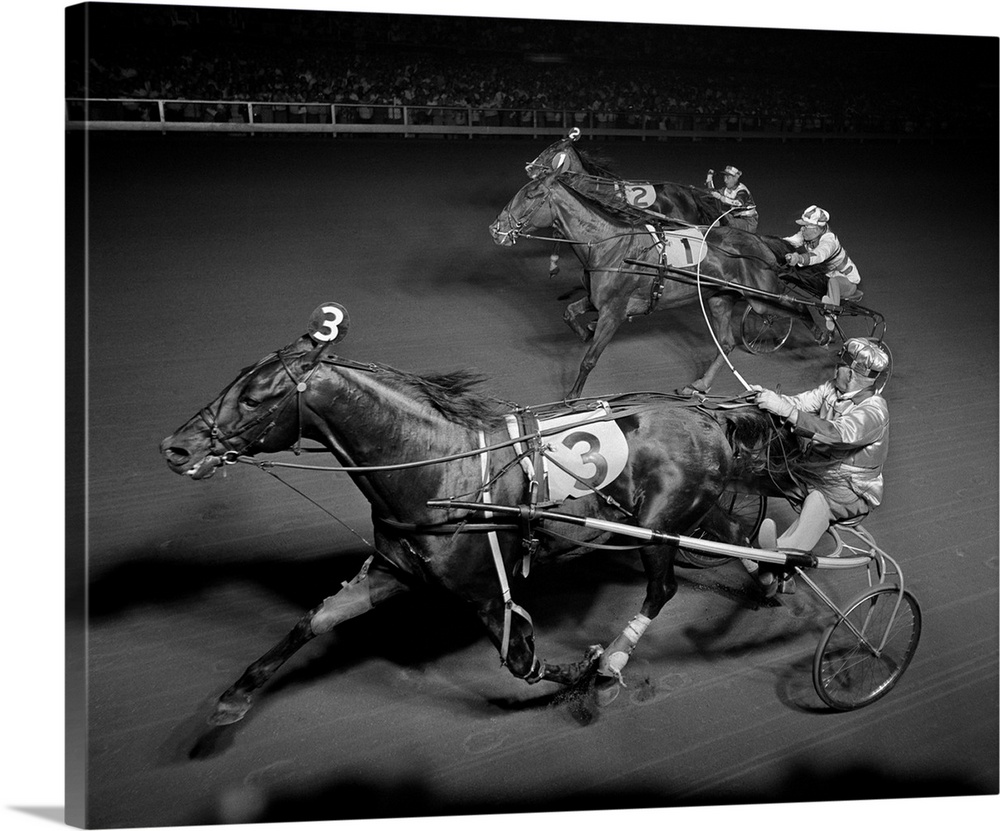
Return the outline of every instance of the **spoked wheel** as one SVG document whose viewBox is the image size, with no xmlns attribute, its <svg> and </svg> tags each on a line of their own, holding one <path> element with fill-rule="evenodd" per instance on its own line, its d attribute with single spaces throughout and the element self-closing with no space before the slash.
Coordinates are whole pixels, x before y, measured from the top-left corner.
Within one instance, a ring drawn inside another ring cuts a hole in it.
<svg viewBox="0 0 1000 831">
<path fill-rule="evenodd" d="M 761 314 L 755 311 L 752 306 L 747 305 L 741 320 L 741 336 L 743 344 L 748 351 L 755 354 L 769 354 L 780 348 L 789 338 L 793 324 L 793 318 L 768 312 Z"/>
<path fill-rule="evenodd" d="M 726 489 L 716 502 L 720 508 L 738 523 L 741 531 L 748 541 L 755 538 L 766 511 L 766 497 L 759 495 Z M 708 554 L 690 549 L 681 548 L 678 550 L 677 565 L 698 568 L 709 568 L 719 566 L 733 558 L 725 556 Z M 720 540 L 716 535 L 698 529 L 690 535 L 695 538 L 714 540 L 728 543 L 732 540 Z"/>
<path fill-rule="evenodd" d="M 857 709 L 877 701 L 889 692 L 903 674 L 915 653 L 921 632 L 921 613 L 916 599 L 907 591 L 900 592 L 899 588 L 884 586 L 869 591 L 854 602 L 838 621 L 826 629 L 815 654 L 813 665 L 813 682 L 818 695 L 830 707 L 839 710 Z"/>
</svg>

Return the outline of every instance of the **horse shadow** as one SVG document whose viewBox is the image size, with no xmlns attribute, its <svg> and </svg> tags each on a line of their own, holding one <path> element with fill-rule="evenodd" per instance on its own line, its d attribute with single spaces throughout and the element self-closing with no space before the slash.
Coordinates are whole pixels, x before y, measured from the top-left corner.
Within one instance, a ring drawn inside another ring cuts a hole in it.
<svg viewBox="0 0 1000 831">
<path fill-rule="evenodd" d="M 765 599 L 747 579 L 744 589 L 732 588 L 729 581 L 701 577 L 697 582 L 699 588 L 728 596 L 735 601 L 725 614 L 701 624 L 689 624 L 681 631 L 696 651 L 707 659 L 730 658 L 752 659 L 764 650 L 778 648 L 788 651 L 810 638 L 817 644 L 827 624 L 827 607 L 802 587 L 796 594 Z M 830 711 L 815 691 L 811 678 L 813 652 L 809 651 L 783 667 L 764 666 L 763 671 L 773 674 L 777 696 L 786 707 L 808 713 L 826 713 Z M 734 565 L 734 572 L 741 568 Z"/>
<path fill-rule="evenodd" d="M 341 623 L 333 633 L 310 643 L 268 683 L 267 690 L 239 723 L 219 727 L 206 723 L 223 689 L 213 690 L 188 716 L 171 730 L 158 751 L 158 763 L 163 767 L 218 757 L 232 749 L 237 735 L 256 719 L 274 717 L 272 707 L 280 707 L 283 694 L 328 680 L 378 658 L 405 672 L 422 673 L 427 666 L 478 645 L 486 651 L 493 650 L 477 617 L 457 598 L 433 587 L 399 596 L 365 616 Z M 335 567 L 324 560 L 255 562 L 233 566 L 138 558 L 111 570 L 95 581 L 91 592 L 93 617 L 106 623 L 148 605 L 179 609 L 205 600 L 206 637 L 239 640 L 255 607 L 249 600 L 247 610 L 235 610 L 217 597 L 232 597 L 232 588 L 248 584 L 247 594 L 265 593 L 301 608 L 303 613 L 323 599 L 308 588 L 329 580 L 330 570 L 341 571 L 341 563 L 360 564 L 364 551 L 334 556 Z M 585 621 L 600 616 L 594 584 L 635 586 L 638 604 L 644 584 L 640 569 L 623 558 L 601 558 L 591 570 L 568 567 L 569 563 L 546 563 L 533 571 L 530 580 L 513 581 L 542 634 L 576 629 Z M 593 689 L 586 684 L 526 698 L 519 694 L 482 696 L 474 680 L 452 694 L 446 690 L 446 706 L 457 706 L 486 717 L 499 711 L 512 712 L 546 708 L 562 709 L 580 724 L 593 719 Z M 592 640 L 613 636 L 607 625 Z M 264 638 L 259 651 L 271 647 L 271 638 Z M 292 614 L 286 624 L 289 630 L 299 617 Z M 510 683 L 502 669 L 497 682 Z M 345 576 L 358 570 L 344 567 Z M 268 619 L 267 629 L 278 625 Z"/>
</svg>

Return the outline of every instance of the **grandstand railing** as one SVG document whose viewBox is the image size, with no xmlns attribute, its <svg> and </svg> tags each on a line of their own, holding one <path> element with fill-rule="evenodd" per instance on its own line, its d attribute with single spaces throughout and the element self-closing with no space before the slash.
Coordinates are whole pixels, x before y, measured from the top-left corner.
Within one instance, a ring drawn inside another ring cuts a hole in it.
<svg viewBox="0 0 1000 831">
<path fill-rule="evenodd" d="M 847 122 L 827 116 L 788 116 L 688 113 L 603 112 L 541 109 L 500 109 L 477 107 L 364 104 L 153 99 L 92 99 L 72 98 L 66 100 L 66 126 L 68 130 L 135 131 L 169 133 L 179 131 L 234 134 L 311 133 L 335 136 L 355 134 L 397 134 L 409 137 L 430 134 L 481 136 L 517 136 L 562 135 L 576 125 L 591 136 L 651 139 L 677 138 L 774 139 L 933 139 L 950 137 L 929 125 L 892 117 L 867 117 Z"/>
</svg>

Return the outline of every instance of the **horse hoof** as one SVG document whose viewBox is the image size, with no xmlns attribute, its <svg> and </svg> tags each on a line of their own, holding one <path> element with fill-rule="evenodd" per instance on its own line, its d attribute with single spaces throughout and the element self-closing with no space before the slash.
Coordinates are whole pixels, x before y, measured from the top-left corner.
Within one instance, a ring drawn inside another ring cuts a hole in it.
<svg viewBox="0 0 1000 831">
<path fill-rule="evenodd" d="M 617 679 L 605 676 L 598 676 L 595 682 L 595 696 L 596 702 L 599 707 L 606 707 L 612 704 L 616 700 L 620 693 L 621 685 Z"/>
<path fill-rule="evenodd" d="M 585 343 L 592 337 L 592 333 L 577 323 L 576 319 L 565 315 L 564 320 L 574 333 L 576 333 L 580 340 Z"/>
<path fill-rule="evenodd" d="M 233 702 L 221 701 L 217 702 L 215 710 L 207 720 L 210 725 L 215 726 L 223 726 L 235 723 L 243 719 L 251 706 L 251 701 L 248 696 L 244 701 Z"/>
</svg>

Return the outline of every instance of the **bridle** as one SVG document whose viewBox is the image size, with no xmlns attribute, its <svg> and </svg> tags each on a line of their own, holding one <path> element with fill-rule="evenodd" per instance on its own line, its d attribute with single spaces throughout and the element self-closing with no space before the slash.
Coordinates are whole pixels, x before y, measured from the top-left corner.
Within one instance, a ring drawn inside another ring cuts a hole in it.
<svg viewBox="0 0 1000 831">
<path fill-rule="evenodd" d="M 302 436 L 302 395 L 308 388 L 308 382 L 322 361 L 322 351 L 327 347 L 326 343 L 320 349 L 315 364 L 306 372 L 297 378 L 286 359 L 289 353 L 288 347 L 266 356 L 253 366 L 239 375 L 220 395 L 214 412 L 207 405 L 197 414 L 209 429 L 210 453 L 220 458 L 224 464 L 235 464 L 242 453 L 255 444 L 260 444 L 277 424 L 276 416 L 295 398 L 298 415 L 299 432 L 294 449 L 298 454 Z M 251 374 L 275 362 L 279 362 L 292 383 L 291 387 L 272 405 L 229 433 L 224 433 L 218 421 L 224 403 L 229 393 Z M 248 439 L 245 435 L 256 429 Z M 233 444 L 234 440 L 238 440 L 239 446 Z M 296 353 L 296 357 L 305 353 Z"/>
<path fill-rule="evenodd" d="M 536 185 L 544 190 L 544 202 L 540 200 L 517 219 L 513 219 L 512 211 L 506 206 L 499 217 L 505 217 L 510 230 L 496 233 L 503 240 L 510 239 L 511 246 L 520 238 L 554 242 L 586 247 L 589 252 L 595 247 L 622 238 L 632 238 L 645 235 L 645 232 L 637 229 L 612 235 L 601 239 L 574 239 L 563 236 L 545 236 L 523 232 L 523 228 L 527 225 L 534 215 L 545 203 L 555 219 L 556 213 L 552 206 L 552 183 L 536 181 Z M 559 183 L 570 192 L 575 192 L 574 188 L 564 181 Z M 604 269 L 610 271 L 620 271 L 620 269 Z"/>
<path fill-rule="evenodd" d="M 500 216 L 505 218 L 508 230 L 496 233 L 504 244 L 509 239 L 511 245 L 515 244 L 518 238 L 522 238 L 561 241 L 561 239 L 533 235 L 523 233 L 523 229 L 540 209 L 547 205 L 552 213 L 552 196 L 551 187 L 535 181 L 535 185 L 544 189 L 544 199 L 533 199 L 535 204 L 522 214 L 519 218 L 515 219 L 509 205 L 504 208 Z"/>
</svg>

